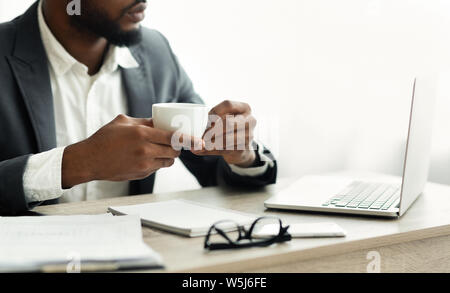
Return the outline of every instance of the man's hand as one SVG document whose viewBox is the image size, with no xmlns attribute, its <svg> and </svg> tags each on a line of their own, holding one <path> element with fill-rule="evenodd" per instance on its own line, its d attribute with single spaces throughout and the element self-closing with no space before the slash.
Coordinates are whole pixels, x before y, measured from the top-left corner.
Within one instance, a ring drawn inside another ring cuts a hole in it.
<svg viewBox="0 0 450 293">
<path fill-rule="evenodd" d="M 210 116 L 209 127 L 205 133 L 204 137 L 205 143 L 205 148 L 199 151 L 193 150 L 194 154 L 201 156 L 217 155 L 223 157 L 228 164 L 233 164 L 242 167 L 249 167 L 255 162 L 256 154 L 252 148 L 252 144 L 254 136 L 254 130 L 256 126 L 256 119 L 252 116 L 250 106 L 245 103 L 229 101 L 225 101 L 212 109 L 209 114 Z"/>
<path fill-rule="evenodd" d="M 106 125 L 89 138 L 81 142 L 67 147 L 64 152 L 62 166 L 62 185 L 64 189 L 70 188 L 76 185 L 96 180 L 121 181 L 144 179 L 159 169 L 172 166 L 175 158 L 179 156 L 180 152 L 173 149 L 171 145 L 171 140 L 173 133 L 153 128 L 153 123 L 151 119 L 141 119 L 131 118 L 124 115 L 119 115 L 113 121 Z"/>
</svg>

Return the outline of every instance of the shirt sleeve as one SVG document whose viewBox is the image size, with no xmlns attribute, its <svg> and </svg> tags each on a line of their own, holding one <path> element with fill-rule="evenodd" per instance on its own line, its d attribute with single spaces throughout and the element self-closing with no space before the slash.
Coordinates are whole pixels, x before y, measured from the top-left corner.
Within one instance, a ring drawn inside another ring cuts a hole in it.
<svg viewBox="0 0 450 293">
<path fill-rule="evenodd" d="M 23 184 L 25 196 L 27 203 L 36 202 L 41 202 L 58 198 L 63 194 L 61 175 L 62 161 L 65 148 L 61 147 L 45 152 L 31 156 L 27 163 L 23 177 Z"/>
<path fill-rule="evenodd" d="M 238 175 L 242 176 L 257 177 L 262 175 L 266 172 L 269 167 L 273 167 L 274 163 L 273 160 L 264 154 L 264 146 L 258 142 L 257 146 L 257 150 L 260 160 L 263 164 L 260 166 L 247 168 L 243 168 L 235 165 L 229 165 L 232 172 Z"/>
</svg>

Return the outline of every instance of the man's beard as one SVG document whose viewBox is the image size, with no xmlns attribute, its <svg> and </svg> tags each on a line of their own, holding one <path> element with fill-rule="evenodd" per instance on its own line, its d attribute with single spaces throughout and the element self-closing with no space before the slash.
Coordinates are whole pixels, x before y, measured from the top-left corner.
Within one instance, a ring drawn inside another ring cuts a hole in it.
<svg viewBox="0 0 450 293">
<path fill-rule="evenodd" d="M 119 20 L 115 21 L 108 18 L 108 16 L 102 11 L 91 6 L 89 0 L 83 1 L 82 8 L 82 12 L 80 16 L 72 16 L 71 21 L 73 25 L 82 31 L 88 31 L 96 35 L 107 39 L 109 43 L 121 47 L 129 47 L 141 42 L 142 38 L 142 31 L 141 27 L 130 31 L 123 31 L 120 26 Z M 124 10 L 121 16 L 125 14 L 130 7 Z M 137 0 L 132 6 L 140 2 L 146 2 Z"/>
</svg>

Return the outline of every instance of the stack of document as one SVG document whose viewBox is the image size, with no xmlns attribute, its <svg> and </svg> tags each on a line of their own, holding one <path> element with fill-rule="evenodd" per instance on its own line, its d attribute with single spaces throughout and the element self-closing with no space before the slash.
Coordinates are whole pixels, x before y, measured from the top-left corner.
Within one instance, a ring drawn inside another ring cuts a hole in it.
<svg viewBox="0 0 450 293">
<path fill-rule="evenodd" d="M 116 215 L 136 215 L 140 217 L 144 225 L 155 228 L 190 237 L 205 236 L 212 225 L 219 221 L 228 220 L 244 226 L 252 223 L 257 217 L 254 215 L 247 214 L 231 210 L 208 206 L 190 201 L 182 200 L 167 201 L 144 204 L 128 206 L 110 207 L 109 211 Z"/>
<path fill-rule="evenodd" d="M 161 257 L 147 246 L 142 239 L 141 223 L 138 217 L 132 216 L 114 217 L 110 215 L 102 215 L 98 216 L 63 216 L 0 218 L 0 272 L 62 272 L 107 271 L 122 269 L 155 268 L 162 268 L 162 263 Z"/>
</svg>

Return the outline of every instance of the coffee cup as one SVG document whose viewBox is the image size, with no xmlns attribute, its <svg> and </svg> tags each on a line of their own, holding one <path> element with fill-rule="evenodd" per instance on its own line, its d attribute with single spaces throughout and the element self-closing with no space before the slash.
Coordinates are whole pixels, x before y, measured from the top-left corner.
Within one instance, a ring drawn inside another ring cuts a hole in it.
<svg viewBox="0 0 450 293">
<path fill-rule="evenodd" d="M 152 108 L 152 115 L 154 127 L 163 130 L 173 132 L 177 132 L 199 138 L 202 137 L 206 129 L 208 121 L 208 106 L 200 104 L 178 103 L 160 103 L 158 104 L 154 104 Z"/>
</svg>

